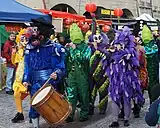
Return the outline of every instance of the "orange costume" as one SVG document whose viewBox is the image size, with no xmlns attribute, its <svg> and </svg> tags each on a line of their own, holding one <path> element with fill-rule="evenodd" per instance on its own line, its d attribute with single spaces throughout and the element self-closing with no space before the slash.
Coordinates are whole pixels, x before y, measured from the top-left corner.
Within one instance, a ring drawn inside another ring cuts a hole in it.
<svg viewBox="0 0 160 128">
<path fill-rule="evenodd" d="M 147 60 L 146 59 L 144 47 L 140 45 L 138 45 L 137 48 L 138 56 L 140 65 L 139 70 L 139 76 L 141 83 L 141 89 L 143 89 L 143 90 L 147 88 L 148 86 L 148 77 L 147 64 Z"/>
</svg>

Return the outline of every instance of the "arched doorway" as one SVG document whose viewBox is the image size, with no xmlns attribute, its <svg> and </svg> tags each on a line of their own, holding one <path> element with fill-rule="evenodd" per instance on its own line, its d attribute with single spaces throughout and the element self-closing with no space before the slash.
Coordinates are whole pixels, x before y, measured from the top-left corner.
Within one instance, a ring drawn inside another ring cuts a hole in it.
<svg viewBox="0 0 160 128">
<path fill-rule="evenodd" d="M 135 18 L 134 17 L 132 12 L 128 9 L 123 9 L 122 8 L 123 12 L 122 18 L 131 19 Z"/>
<path fill-rule="evenodd" d="M 73 14 L 77 14 L 77 13 L 74 8 L 67 4 L 62 4 L 64 3 L 56 5 L 50 9 L 53 10 L 65 12 L 68 12 Z"/>
</svg>

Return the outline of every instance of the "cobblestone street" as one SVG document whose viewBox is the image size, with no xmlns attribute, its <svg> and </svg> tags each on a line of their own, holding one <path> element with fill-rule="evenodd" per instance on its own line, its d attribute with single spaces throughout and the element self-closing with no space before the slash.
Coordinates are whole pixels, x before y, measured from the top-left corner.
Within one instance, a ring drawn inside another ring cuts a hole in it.
<svg viewBox="0 0 160 128">
<path fill-rule="evenodd" d="M 15 105 L 13 100 L 13 96 L 7 95 L 3 92 L 0 92 L 0 128 L 32 128 L 32 126 L 33 125 L 29 124 L 28 112 L 29 106 L 29 98 L 24 101 L 23 106 L 24 108 L 25 122 L 20 123 L 16 124 L 12 124 L 10 120 L 13 118 L 16 112 L 15 109 Z M 90 120 L 84 123 L 79 123 L 78 121 L 74 121 L 76 122 L 69 124 L 67 124 L 64 126 L 60 128 L 108 128 L 108 125 L 112 122 L 111 109 L 111 103 L 109 103 L 108 111 L 107 112 L 105 116 L 102 116 L 98 115 L 98 113 L 96 109 L 95 115 L 90 118 Z M 144 119 L 145 112 L 147 111 L 149 103 L 149 101 L 147 98 L 147 94 L 145 93 L 146 102 L 145 105 L 142 110 L 141 117 L 140 119 L 135 119 L 132 117 L 130 124 L 131 124 L 129 128 L 150 128 L 145 124 Z M 41 121 L 41 128 L 48 128 L 48 126 L 42 118 Z M 121 128 L 123 128 L 123 122 L 120 122 L 121 126 Z"/>
</svg>

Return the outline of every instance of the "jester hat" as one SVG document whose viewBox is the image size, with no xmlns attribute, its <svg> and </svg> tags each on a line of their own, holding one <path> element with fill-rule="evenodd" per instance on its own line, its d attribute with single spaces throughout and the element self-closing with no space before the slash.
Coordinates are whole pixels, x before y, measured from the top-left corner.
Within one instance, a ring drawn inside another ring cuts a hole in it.
<svg viewBox="0 0 160 128">
<path fill-rule="evenodd" d="M 93 16 L 92 23 L 91 27 L 92 33 L 89 37 L 89 43 L 94 43 L 92 42 L 107 44 L 109 43 L 109 41 L 108 37 L 105 33 L 101 32 L 100 28 L 96 21 L 96 18 L 94 17 Z"/>
</svg>

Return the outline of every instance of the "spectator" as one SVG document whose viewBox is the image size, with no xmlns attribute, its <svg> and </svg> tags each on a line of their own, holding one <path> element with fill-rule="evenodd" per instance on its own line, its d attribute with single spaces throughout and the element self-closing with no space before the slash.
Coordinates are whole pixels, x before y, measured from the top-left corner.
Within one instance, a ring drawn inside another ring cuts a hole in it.
<svg viewBox="0 0 160 128">
<path fill-rule="evenodd" d="M 6 41 L 3 48 L 3 53 L 2 55 L 5 59 L 6 57 L 7 67 L 7 71 L 6 86 L 6 94 L 8 94 L 12 95 L 13 93 L 12 86 L 14 78 L 14 76 L 15 68 L 16 68 L 14 64 L 12 64 L 11 60 L 12 48 L 15 47 L 15 43 L 16 35 L 13 33 L 12 32 L 9 36 L 8 40 Z"/>
<path fill-rule="evenodd" d="M 68 34 L 64 32 L 65 33 L 58 33 L 57 37 L 58 41 L 61 45 L 65 46 L 66 44 L 71 42 L 69 38 L 70 38 Z"/>
<path fill-rule="evenodd" d="M 158 84 L 156 85 L 152 88 L 151 93 L 155 95 L 152 97 L 153 101 L 152 104 L 151 104 L 149 109 L 147 113 L 146 114 L 145 119 L 146 123 L 150 126 L 154 126 L 158 125 L 158 128 L 160 128 L 160 85 Z"/>
</svg>

